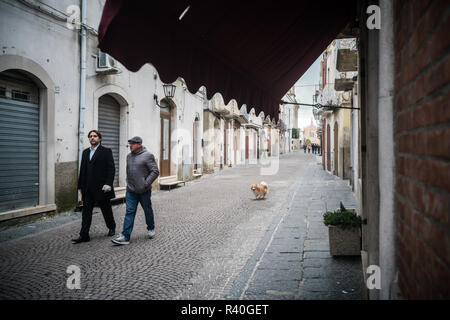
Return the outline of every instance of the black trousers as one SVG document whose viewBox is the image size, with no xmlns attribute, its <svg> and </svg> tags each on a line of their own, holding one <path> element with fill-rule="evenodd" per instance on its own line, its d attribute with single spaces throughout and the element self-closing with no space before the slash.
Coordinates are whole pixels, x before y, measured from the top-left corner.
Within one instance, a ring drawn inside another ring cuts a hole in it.
<svg viewBox="0 0 450 320">
<path fill-rule="evenodd" d="M 80 234 L 81 238 L 85 238 L 89 237 L 89 232 L 92 220 L 92 216 L 94 205 L 96 204 L 96 199 L 94 194 L 88 190 L 83 196 L 82 223 Z M 101 209 L 106 225 L 110 229 L 115 229 L 116 225 L 113 214 L 111 204 L 109 198 L 101 201 L 97 201 L 97 202 Z"/>
</svg>

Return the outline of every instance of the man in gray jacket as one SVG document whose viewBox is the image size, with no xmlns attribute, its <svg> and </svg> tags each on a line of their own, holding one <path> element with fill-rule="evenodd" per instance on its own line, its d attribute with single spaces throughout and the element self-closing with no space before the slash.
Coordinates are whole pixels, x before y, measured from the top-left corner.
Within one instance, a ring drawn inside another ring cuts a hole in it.
<svg viewBox="0 0 450 320">
<path fill-rule="evenodd" d="M 151 202 L 151 186 L 154 181 L 159 175 L 158 167 L 155 161 L 154 155 L 149 152 L 142 144 L 142 139 L 137 136 L 129 140 L 130 153 L 127 156 L 127 179 L 126 202 L 126 213 L 124 221 L 123 232 L 118 238 L 112 239 L 112 242 L 119 245 L 129 244 L 131 234 L 134 224 L 134 220 L 139 202 L 144 210 L 149 238 L 153 238 L 155 234 L 154 214 Z"/>
</svg>

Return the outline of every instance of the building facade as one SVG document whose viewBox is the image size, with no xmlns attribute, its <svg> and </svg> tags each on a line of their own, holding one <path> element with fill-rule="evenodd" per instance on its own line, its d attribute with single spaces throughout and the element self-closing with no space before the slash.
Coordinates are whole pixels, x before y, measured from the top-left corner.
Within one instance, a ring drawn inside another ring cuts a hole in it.
<svg viewBox="0 0 450 320">
<path fill-rule="evenodd" d="M 323 105 L 328 106 L 339 106 L 344 108 L 336 108 L 328 107 L 318 110 L 314 109 L 315 117 L 319 119 L 323 125 L 322 132 L 322 143 L 323 165 L 326 170 L 344 179 L 348 179 L 353 175 L 352 168 L 351 150 L 352 146 L 352 132 L 351 125 L 353 102 L 353 90 L 355 86 L 355 82 L 354 78 L 357 77 L 357 51 L 355 38 L 348 39 L 338 39 L 333 41 L 327 48 L 322 56 L 320 72 L 321 79 L 320 88 L 318 95 L 318 102 Z M 305 132 L 305 139 L 308 138 Z"/>
<path fill-rule="evenodd" d="M 293 87 L 285 95 L 282 100 L 294 104 L 284 104 L 280 105 L 280 113 L 279 117 L 281 122 L 281 126 L 284 131 L 283 141 L 284 139 L 283 148 L 282 146 L 283 152 L 291 152 L 300 148 L 300 131 L 298 123 L 298 105 L 294 105 L 297 103 L 294 87 Z M 296 138 L 293 134 L 293 130 L 298 130 L 298 135 Z"/>
<path fill-rule="evenodd" d="M 319 146 L 321 145 L 321 142 L 319 138 L 318 129 L 316 125 L 314 125 L 312 119 L 311 120 L 311 124 L 303 129 L 303 138 L 302 143 L 304 144 L 308 138 L 311 144 L 315 144 Z"/>
<path fill-rule="evenodd" d="M 450 243 L 448 219 L 448 167 L 449 149 L 446 145 L 449 124 L 448 107 L 449 60 L 447 28 L 449 4 L 444 1 L 389 1 L 361 1 L 359 8 L 359 33 L 347 32 L 351 36 L 358 36 L 356 43 L 357 52 L 351 48 L 341 52 L 344 64 L 356 60 L 358 74 L 349 90 L 326 91 L 326 85 L 322 89 L 322 103 L 338 103 L 343 106 L 350 98 L 353 109 L 347 109 L 350 114 L 341 116 L 350 127 L 350 175 L 348 179 L 354 189 L 358 204 L 358 213 L 363 218 L 361 255 L 365 281 L 371 276 L 368 267 L 378 268 L 380 283 L 379 287 L 366 290 L 366 298 L 374 299 L 449 299 L 449 287 L 450 266 L 449 257 Z M 339 175 L 340 162 L 333 161 L 334 139 L 333 135 L 337 130 L 339 141 L 341 122 L 334 108 L 323 108 L 314 114 L 322 120 L 323 164 L 328 171 L 333 171 L 333 163 L 337 163 Z M 368 28 L 366 7 L 377 5 L 382 28 Z M 329 82 L 327 78 L 330 60 L 334 56 L 339 57 L 339 44 L 337 55 L 324 54 L 321 67 L 322 83 Z M 350 92 L 350 96 L 341 96 L 340 91 Z M 335 124 L 339 125 L 338 130 L 333 129 Z"/>
<path fill-rule="evenodd" d="M 127 141 L 131 136 L 140 135 L 146 148 L 154 154 L 162 177 L 172 176 L 179 180 L 192 179 L 193 170 L 202 166 L 203 113 L 205 96 L 201 91 L 195 94 L 188 92 L 182 78 L 173 83 L 177 87 L 173 99 L 166 99 L 163 90 L 163 86 L 154 67 L 148 64 L 135 73 L 130 72 L 115 60 L 99 51 L 97 47 L 97 32 L 94 27 L 99 24 L 104 1 L 87 1 L 84 31 L 67 24 L 67 20 L 61 15 L 72 3 L 68 1 L 47 2 L 40 6 L 27 2 L 7 1 L 0 4 L 0 18 L 3 26 L 0 32 L 3 48 L 0 58 L 0 92 L 1 106 L 6 118 L 1 124 L 2 134 L 17 135 L 21 151 L 0 160 L 3 179 L 0 185 L 3 191 L 0 212 L 12 212 L 13 217 L 56 210 L 60 212 L 73 209 L 77 203 L 77 184 L 79 157 L 83 149 L 89 147 L 88 132 L 93 129 L 99 130 L 103 136 L 102 144 L 112 149 L 116 167 L 115 187 L 118 195 L 125 190 L 126 182 L 126 156 L 128 152 Z M 1 148 L 7 150 L 11 147 L 5 139 L 1 138 L 4 142 Z M 158 179 L 153 187 L 158 188 Z M 21 165 L 12 167 L 13 162 Z"/>
</svg>

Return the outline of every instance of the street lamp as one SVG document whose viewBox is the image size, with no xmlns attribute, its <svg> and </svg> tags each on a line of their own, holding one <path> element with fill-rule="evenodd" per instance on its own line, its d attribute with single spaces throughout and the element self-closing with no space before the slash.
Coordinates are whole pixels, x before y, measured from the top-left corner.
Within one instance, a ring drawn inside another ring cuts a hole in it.
<svg viewBox="0 0 450 320">
<path fill-rule="evenodd" d="M 172 99 L 174 97 L 176 86 L 173 84 L 163 84 L 163 88 L 165 97 L 166 98 Z M 163 108 L 158 102 L 158 97 L 155 93 L 154 95 L 154 99 L 158 107 Z"/>
</svg>

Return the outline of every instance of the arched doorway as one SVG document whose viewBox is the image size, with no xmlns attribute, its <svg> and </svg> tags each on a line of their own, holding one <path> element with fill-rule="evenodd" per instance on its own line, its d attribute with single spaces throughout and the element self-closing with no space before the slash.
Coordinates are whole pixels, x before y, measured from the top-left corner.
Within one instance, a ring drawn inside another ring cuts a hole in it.
<svg viewBox="0 0 450 320">
<path fill-rule="evenodd" d="M 220 124 L 218 119 L 216 118 L 215 117 L 214 124 L 214 167 L 218 167 L 221 163 L 220 158 Z"/>
<path fill-rule="evenodd" d="M 193 127 L 193 169 L 196 170 L 198 169 L 199 159 L 199 154 L 198 156 L 199 150 L 199 145 L 198 147 L 199 141 L 200 121 L 200 117 L 197 112 L 194 120 Z"/>
<path fill-rule="evenodd" d="M 38 188 L 39 198 L 38 202 L 39 206 L 33 211 L 37 213 L 55 210 L 55 201 L 57 197 L 56 191 L 63 197 L 67 189 L 63 188 L 56 181 L 56 170 L 59 164 L 54 160 L 56 159 L 55 144 L 56 139 L 55 134 L 55 84 L 44 68 L 34 61 L 21 56 L 4 54 L 0 56 L 0 73 L 7 71 L 15 71 L 27 77 L 31 80 L 38 89 L 39 116 L 40 120 L 39 133 L 39 162 L 38 173 L 39 177 Z M 7 94 L 6 90 L 2 90 L 5 94 L 4 99 Z M 73 166 L 73 170 L 76 170 L 76 166 Z"/>
<path fill-rule="evenodd" d="M 339 153 L 338 136 L 338 124 L 339 123 L 335 122 L 334 127 L 334 148 L 333 146 L 334 154 L 334 169 L 333 173 L 336 175 L 338 175 L 338 162 L 339 156 L 338 158 Z"/>
<path fill-rule="evenodd" d="M 245 160 L 248 161 L 249 157 L 249 132 L 247 128 L 245 131 Z"/>
<path fill-rule="evenodd" d="M 256 136 L 256 141 L 257 139 L 256 144 L 257 144 L 256 148 L 257 150 L 256 155 L 257 159 L 260 159 L 260 149 L 261 151 L 260 138 L 261 138 L 260 135 L 259 131 L 257 131 Z"/>
<path fill-rule="evenodd" d="M 257 140 L 258 138 L 256 129 L 254 129 L 252 130 L 253 144 L 253 159 L 251 160 L 256 160 L 257 158 Z"/>
<path fill-rule="evenodd" d="M 119 187 L 119 165 L 120 143 L 120 105 L 110 94 L 105 94 L 99 98 L 98 109 L 98 129 L 102 136 L 102 145 L 112 150 L 115 166 L 114 187 Z"/>
<path fill-rule="evenodd" d="M 240 159 L 238 152 L 240 152 L 241 148 L 240 147 L 240 124 L 238 121 L 234 121 L 233 131 L 234 141 L 233 145 L 234 147 L 234 163 L 235 165 L 238 164 L 238 159 Z"/>
<path fill-rule="evenodd" d="M 18 70 L 8 70 L 0 73 L 0 212 L 35 206 L 39 205 L 39 198 L 40 150 L 39 146 L 40 140 L 40 105 L 39 88 L 26 72 Z"/>
<path fill-rule="evenodd" d="M 224 138 L 224 162 L 223 160 L 224 167 L 228 165 L 228 147 L 227 130 L 228 125 L 227 121 L 224 121 L 224 128 L 223 132 Z"/>
<path fill-rule="evenodd" d="M 331 156 L 330 154 L 331 150 L 330 146 L 331 142 L 330 131 L 330 126 L 328 123 L 327 128 L 326 145 L 327 164 L 327 170 L 330 171 L 331 171 Z"/>
<path fill-rule="evenodd" d="M 107 84 L 96 89 L 93 96 L 94 98 L 94 123 L 99 127 L 100 98 L 102 98 L 102 105 L 105 104 L 105 99 L 113 98 L 114 99 L 110 104 L 114 106 L 115 117 L 117 118 L 117 110 L 120 116 L 119 135 L 119 149 L 115 157 L 116 173 L 119 187 L 126 187 L 126 157 L 129 152 L 128 143 L 128 139 L 130 138 L 129 125 L 129 108 L 132 103 L 130 96 L 121 88 L 115 85 Z M 107 140 L 101 141 L 104 145 L 112 143 Z M 117 119 L 114 125 L 117 129 Z M 118 156 L 118 162 L 117 159 L 117 154 Z"/>
<path fill-rule="evenodd" d="M 161 122 L 161 139 L 160 175 L 161 177 L 170 176 L 171 156 L 171 129 L 172 131 L 171 124 L 171 109 L 169 104 L 163 99 L 161 102 L 160 114 Z"/>
</svg>

